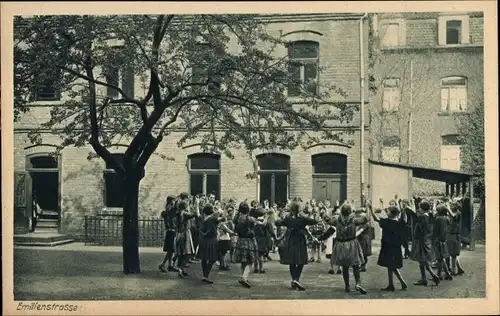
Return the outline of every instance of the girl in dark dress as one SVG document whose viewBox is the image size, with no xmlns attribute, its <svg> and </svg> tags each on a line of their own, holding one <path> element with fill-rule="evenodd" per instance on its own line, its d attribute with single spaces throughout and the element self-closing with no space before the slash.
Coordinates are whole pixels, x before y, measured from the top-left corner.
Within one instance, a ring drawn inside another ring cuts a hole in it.
<svg viewBox="0 0 500 316">
<path fill-rule="evenodd" d="M 199 206 L 199 201 L 196 197 L 193 209 L 189 211 L 187 201 L 182 200 L 177 203 L 177 211 L 175 217 L 176 232 L 175 245 L 175 250 L 177 257 L 178 273 L 179 277 L 189 276 L 184 270 L 186 266 L 188 259 L 193 255 L 194 251 L 192 244 L 190 226 L 189 228 L 190 219 L 200 217 Z"/>
<path fill-rule="evenodd" d="M 175 241 L 176 233 L 174 220 L 175 218 L 175 211 L 174 204 L 176 197 L 174 196 L 168 196 L 166 202 L 165 210 L 161 214 L 162 219 L 163 217 L 166 233 L 163 248 L 164 253 L 165 251 L 165 256 L 162 262 L 159 266 L 159 269 L 163 272 L 171 271 L 174 272 L 178 272 L 176 268 L 172 266 L 174 265 L 172 260 L 175 249 Z M 168 261 L 168 268 L 165 270 L 165 266 Z"/>
<path fill-rule="evenodd" d="M 426 270 L 431 276 L 433 281 L 437 286 L 440 282 L 439 278 L 432 270 L 430 264 L 435 258 L 435 257 L 432 245 L 432 226 L 431 228 L 432 215 L 430 211 L 431 207 L 429 201 L 422 199 L 419 204 L 419 208 L 416 212 L 416 223 L 411 248 L 411 253 L 410 258 L 414 261 L 418 261 L 421 275 L 421 279 L 415 282 L 414 285 L 423 286 L 427 286 Z M 409 209 L 415 212 L 412 204 Z"/>
<path fill-rule="evenodd" d="M 349 267 L 353 267 L 353 274 L 356 282 L 355 289 L 362 294 L 367 294 L 366 290 L 361 286 L 360 271 L 360 267 L 364 262 L 362 249 L 357 238 L 367 227 L 363 227 L 357 231 L 357 227 L 366 223 L 366 219 L 362 220 L 355 218 L 350 204 L 345 203 L 341 206 L 340 215 L 337 220 L 331 223 L 335 227 L 336 239 L 332 253 L 332 263 L 336 265 L 342 266 L 342 270 L 345 286 L 345 291 L 350 293 L 349 274 Z M 326 239 L 330 236 L 325 233 L 321 238 L 322 241 Z"/>
<path fill-rule="evenodd" d="M 258 259 L 254 265 L 254 273 L 265 273 L 264 266 L 264 258 L 268 253 L 270 249 L 268 247 L 269 245 L 268 238 L 273 235 L 271 223 L 268 220 L 266 225 L 258 225 L 254 227 L 255 238 L 257 243 L 258 249 Z M 266 216 L 269 209 L 268 201 L 264 201 L 264 209 L 259 208 L 255 208 L 250 210 L 250 215 L 256 219 L 262 216 Z"/>
<path fill-rule="evenodd" d="M 386 210 L 387 218 L 379 218 L 373 211 L 368 202 L 367 206 L 370 210 L 371 215 L 374 221 L 378 222 L 382 230 L 381 247 L 377 263 L 379 266 L 386 267 L 388 272 L 388 286 L 380 290 L 385 291 L 394 291 L 395 289 L 393 279 L 393 274 L 395 274 L 401 284 L 403 290 L 407 290 L 407 285 L 398 269 L 403 268 L 403 259 L 401 246 L 402 244 L 402 238 L 404 238 L 404 223 L 398 219 L 400 212 L 400 210 L 394 206 L 391 206 Z M 401 217 L 405 217 L 403 213 Z"/>
<path fill-rule="evenodd" d="M 219 253 L 217 247 L 217 230 L 219 223 L 225 220 L 222 213 L 216 212 L 211 204 L 206 204 L 203 209 L 204 218 L 200 228 L 200 236 L 198 254 L 198 258 L 201 259 L 201 264 L 203 275 L 202 282 L 209 284 L 214 283 L 208 278 L 214 263 L 219 259 Z"/>
<path fill-rule="evenodd" d="M 450 258 L 447 259 L 447 265 L 452 275 L 461 275 L 465 273 L 460 263 L 458 258 L 460 254 L 461 248 L 461 219 L 462 215 L 460 211 L 460 203 L 453 201 L 450 206 L 448 215 L 450 220 L 447 243 L 449 253 L 451 257 L 451 265 L 450 262 Z"/>
<path fill-rule="evenodd" d="M 437 263 L 437 275 L 441 280 L 441 276 L 443 269 L 445 273 L 445 280 L 451 280 L 453 279 L 447 266 L 445 262 L 446 259 L 449 258 L 449 254 L 447 245 L 448 233 L 448 228 L 450 221 L 448 217 L 448 208 L 443 204 L 439 204 L 436 209 L 437 215 L 434 221 L 433 226 L 434 246 Z"/>
<path fill-rule="evenodd" d="M 368 257 L 372 255 L 372 242 L 370 233 L 370 228 L 371 224 L 364 208 L 360 208 L 356 210 L 355 216 L 362 224 L 360 226 L 365 228 L 361 234 L 357 238 L 362 250 L 363 254 L 364 263 L 360 267 L 360 272 L 366 272 L 366 266 L 368 262 Z"/>
<path fill-rule="evenodd" d="M 248 278 L 251 268 L 258 259 L 258 246 L 255 237 L 254 229 L 255 225 L 265 225 L 265 222 L 261 222 L 255 218 L 249 215 L 250 208 L 247 203 L 244 202 L 239 205 L 237 213 L 233 221 L 235 226 L 235 233 L 239 236 L 234 251 L 234 262 L 241 264 L 241 270 L 242 276 L 239 282 L 244 287 L 248 288 L 252 287 L 248 281 Z"/>
<path fill-rule="evenodd" d="M 305 229 L 307 225 L 314 225 L 318 222 L 314 219 L 300 215 L 300 205 L 294 202 L 290 206 L 290 214 L 284 218 L 276 221 L 275 226 L 285 226 L 287 229 L 285 233 L 284 240 L 283 256 L 281 263 L 289 266 L 290 275 L 292 279 L 291 283 L 291 287 L 304 292 L 305 289 L 299 282 L 303 268 L 308 262 L 308 258 L 306 237 L 306 233 Z"/>
</svg>

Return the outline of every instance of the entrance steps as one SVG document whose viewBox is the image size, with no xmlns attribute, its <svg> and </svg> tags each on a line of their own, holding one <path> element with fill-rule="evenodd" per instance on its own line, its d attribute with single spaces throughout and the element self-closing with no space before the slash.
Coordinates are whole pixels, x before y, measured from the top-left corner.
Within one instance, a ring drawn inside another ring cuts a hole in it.
<svg viewBox="0 0 500 316">
<path fill-rule="evenodd" d="M 56 246 L 71 243 L 75 240 L 70 236 L 57 233 L 57 226 L 56 228 L 56 232 L 44 232 L 38 229 L 38 226 L 34 233 L 14 235 L 14 246 L 31 246 L 52 247 Z"/>
<path fill-rule="evenodd" d="M 45 219 L 39 218 L 36 227 L 35 232 L 57 234 L 58 232 L 58 220 L 56 219 Z"/>
</svg>

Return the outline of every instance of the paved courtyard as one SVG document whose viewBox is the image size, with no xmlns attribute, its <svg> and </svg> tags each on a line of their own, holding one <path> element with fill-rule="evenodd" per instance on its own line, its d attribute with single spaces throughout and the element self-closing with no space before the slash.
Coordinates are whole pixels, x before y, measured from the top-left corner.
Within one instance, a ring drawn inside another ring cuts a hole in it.
<svg viewBox="0 0 500 316">
<path fill-rule="evenodd" d="M 409 285 L 408 291 L 397 290 L 393 293 L 386 293 L 378 290 L 387 285 L 387 271 L 376 265 L 377 246 L 374 247 L 374 256 L 370 257 L 367 273 L 362 273 L 362 282 L 369 294 L 363 296 L 355 292 L 345 294 L 342 275 L 327 275 L 329 266 L 326 259 L 321 263 L 308 264 L 305 268 L 301 282 L 308 290 L 304 292 L 289 290 L 289 280 L 288 267 L 279 264 L 276 260 L 266 263 L 267 274 L 250 274 L 250 280 L 253 286 L 251 289 L 242 288 L 237 282 L 239 271 L 238 265 L 233 264 L 231 271 L 220 271 L 215 267 L 211 276 L 216 284 L 206 285 L 201 283 L 201 269 L 198 262 L 187 270 L 192 276 L 180 280 L 175 273 L 162 273 L 157 268 L 163 257 L 162 249 L 141 248 L 141 274 L 125 276 L 122 272 L 122 262 L 121 247 L 96 247 L 76 243 L 52 248 L 32 247 L 15 247 L 14 252 L 14 300 L 150 300 L 205 299 L 346 299 L 361 298 L 365 299 L 388 298 L 485 298 L 485 249 L 479 245 L 474 252 L 466 250 L 462 252 L 461 261 L 466 271 L 464 275 L 457 277 L 452 281 L 443 281 L 439 286 L 417 287 L 410 284 L 419 277 L 418 264 L 406 260 L 403 274 Z M 351 275 L 352 287 L 355 283 Z"/>
</svg>

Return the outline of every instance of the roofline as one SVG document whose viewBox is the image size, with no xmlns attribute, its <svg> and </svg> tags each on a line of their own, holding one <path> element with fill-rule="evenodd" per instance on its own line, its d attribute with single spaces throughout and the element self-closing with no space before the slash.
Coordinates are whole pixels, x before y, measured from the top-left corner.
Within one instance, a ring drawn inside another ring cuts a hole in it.
<svg viewBox="0 0 500 316">
<path fill-rule="evenodd" d="M 418 169 L 428 171 L 441 172 L 449 174 L 453 174 L 470 177 L 472 178 L 477 177 L 479 175 L 467 173 L 444 169 L 439 169 L 435 168 L 425 167 L 409 164 L 396 163 L 390 162 L 379 161 L 372 159 L 368 159 L 369 163 L 371 163 L 377 165 L 392 167 L 409 170 L 407 169 Z"/>
</svg>

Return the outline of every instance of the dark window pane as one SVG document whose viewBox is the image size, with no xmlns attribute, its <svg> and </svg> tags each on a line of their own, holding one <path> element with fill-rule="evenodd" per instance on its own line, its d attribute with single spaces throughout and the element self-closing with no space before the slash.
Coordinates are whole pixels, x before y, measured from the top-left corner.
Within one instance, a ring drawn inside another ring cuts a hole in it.
<svg viewBox="0 0 500 316">
<path fill-rule="evenodd" d="M 106 81 L 107 83 L 116 87 L 119 85 L 119 68 L 111 65 L 108 68 L 106 75 Z M 118 97 L 118 90 L 108 86 L 107 89 L 107 96 L 115 98 Z"/>
<path fill-rule="evenodd" d="M 261 203 L 266 200 L 270 201 L 271 203 L 272 181 L 272 174 L 270 173 L 263 173 L 261 174 L 260 175 L 260 190 L 259 199 Z"/>
<path fill-rule="evenodd" d="M 466 84 L 466 78 L 462 77 L 455 77 L 451 78 L 446 78 L 442 79 L 442 86 L 465 86 Z"/>
<path fill-rule="evenodd" d="M 307 91 L 313 94 L 317 94 L 317 77 L 318 73 L 317 68 L 317 64 L 315 63 L 306 63 L 304 66 L 304 79 L 306 86 Z"/>
<path fill-rule="evenodd" d="M 275 173 L 274 176 L 274 191 L 275 189 L 274 196 L 275 198 L 273 202 L 277 204 L 281 207 L 284 207 L 286 204 L 288 196 L 288 174 L 284 173 Z"/>
<path fill-rule="evenodd" d="M 288 83 L 288 96 L 298 96 L 300 93 L 300 86 L 302 82 L 301 73 L 301 65 L 296 63 L 290 63 L 288 67 L 289 74 L 290 78 L 290 80 Z"/>
<path fill-rule="evenodd" d="M 220 158 L 218 155 L 206 154 L 196 154 L 189 157 L 190 161 L 190 169 L 193 170 L 208 170 L 206 169 L 216 170 L 220 169 Z"/>
<path fill-rule="evenodd" d="M 118 154 L 112 154 L 112 155 L 119 163 L 123 165 L 124 163 L 125 154 L 120 153 Z M 110 163 L 106 162 L 106 169 L 113 169 Z"/>
<path fill-rule="evenodd" d="M 220 175 L 218 174 L 208 174 L 206 178 L 206 195 L 213 194 L 214 194 L 217 200 L 220 200 Z"/>
<path fill-rule="evenodd" d="M 117 174 L 113 172 L 108 172 L 104 174 L 105 180 L 105 205 L 108 207 L 123 207 L 124 203 L 124 195 L 121 189 L 121 181 Z"/>
<path fill-rule="evenodd" d="M 459 44 L 460 42 L 461 25 L 461 21 L 456 20 L 452 20 L 447 22 L 447 27 L 446 34 L 447 38 L 446 40 L 447 44 Z"/>
<path fill-rule="evenodd" d="M 58 168 L 58 163 L 56 158 L 51 156 L 41 156 L 39 157 L 32 157 L 30 160 L 31 164 L 33 168 Z"/>
<path fill-rule="evenodd" d="M 326 173 L 339 174 L 343 174 L 347 173 L 347 157 L 343 155 L 339 154 L 320 154 L 312 157 L 312 162 L 314 169 L 314 173 Z"/>
<path fill-rule="evenodd" d="M 461 145 L 461 143 L 459 139 L 459 135 L 445 135 L 443 136 L 442 137 L 442 145 Z"/>
<path fill-rule="evenodd" d="M 400 139 L 399 136 L 385 136 L 383 140 L 383 146 L 386 147 L 399 147 L 400 143 Z"/>
<path fill-rule="evenodd" d="M 134 97 L 134 88 L 135 82 L 134 71 L 133 67 L 129 66 L 124 71 L 122 78 L 122 88 L 124 92 L 125 92 L 127 96 L 133 99 Z"/>
<path fill-rule="evenodd" d="M 307 41 L 298 41 L 291 43 L 288 47 L 288 57 L 291 58 L 318 58 L 319 54 L 319 45 L 317 42 Z"/>
<path fill-rule="evenodd" d="M 277 154 L 265 154 L 258 157 L 258 161 L 260 170 L 289 170 L 290 162 L 289 157 L 285 155 Z"/>
<path fill-rule="evenodd" d="M 201 174 L 190 174 L 190 194 L 192 195 L 203 194 L 203 175 Z"/>
</svg>

